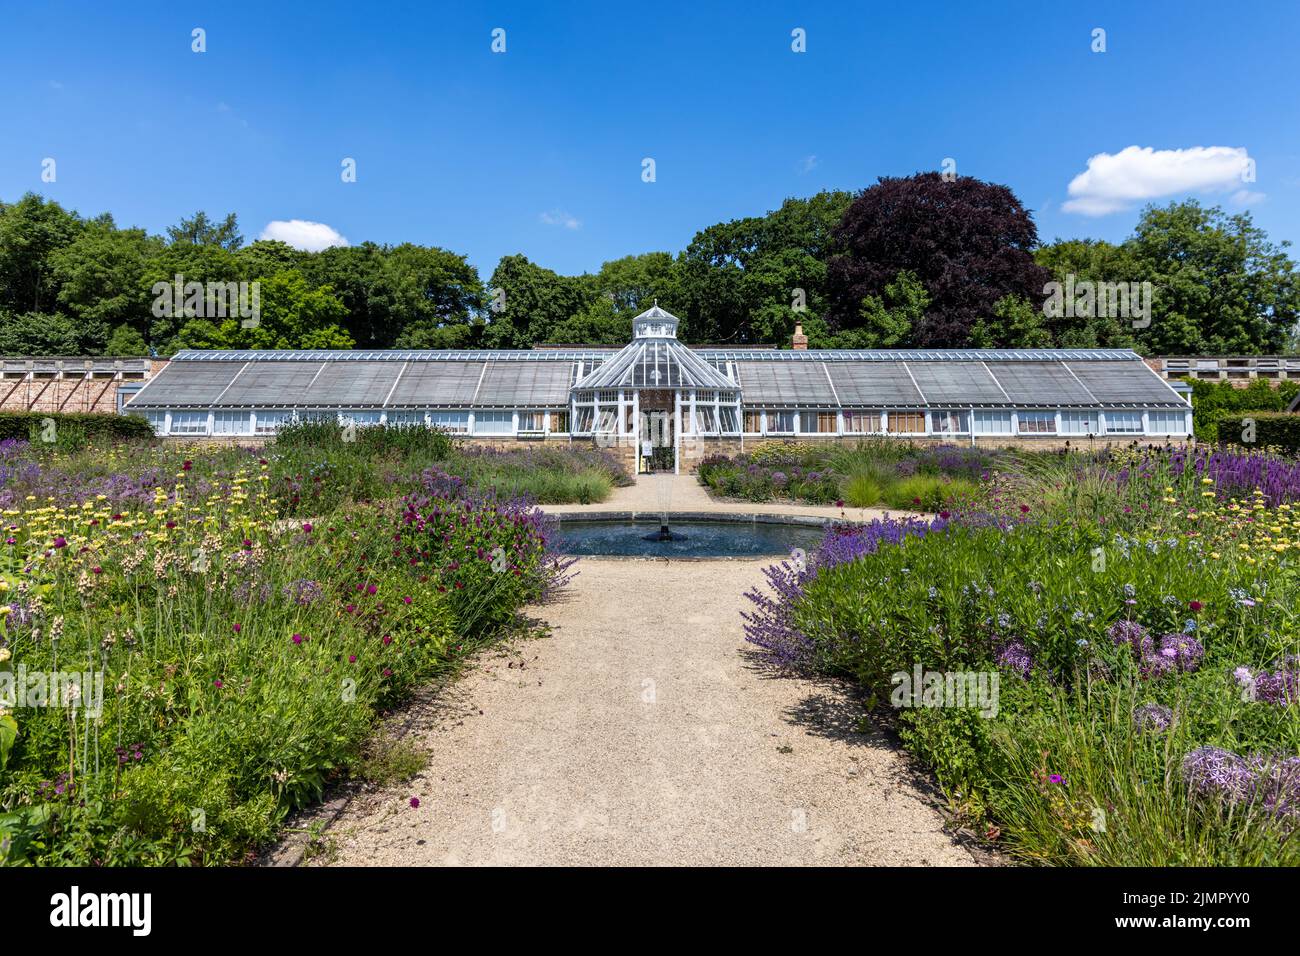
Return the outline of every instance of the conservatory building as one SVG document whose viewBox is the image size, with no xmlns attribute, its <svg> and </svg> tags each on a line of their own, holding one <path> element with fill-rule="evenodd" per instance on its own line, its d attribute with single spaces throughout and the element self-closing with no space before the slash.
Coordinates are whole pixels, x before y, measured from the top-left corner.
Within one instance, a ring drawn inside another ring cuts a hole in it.
<svg viewBox="0 0 1300 956">
<path fill-rule="evenodd" d="M 816 350 L 803 349 L 797 332 L 793 348 L 693 348 L 677 340 L 678 319 L 656 305 L 634 319 L 633 340 L 623 348 L 562 348 L 523 350 L 181 351 L 131 398 L 124 411 L 148 417 L 159 435 L 241 442 L 270 438 L 285 422 L 329 418 L 360 427 L 381 423 L 442 428 L 472 443 L 512 446 L 527 442 L 589 443 L 611 449 L 636 470 L 687 471 L 708 454 L 734 454 L 761 440 L 841 442 L 877 436 L 927 443 L 1057 446 L 1186 440 L 1191 433 L 1191 407 L 1133 351 L 1106 349 L 1028 350 Z"/>
</svg>

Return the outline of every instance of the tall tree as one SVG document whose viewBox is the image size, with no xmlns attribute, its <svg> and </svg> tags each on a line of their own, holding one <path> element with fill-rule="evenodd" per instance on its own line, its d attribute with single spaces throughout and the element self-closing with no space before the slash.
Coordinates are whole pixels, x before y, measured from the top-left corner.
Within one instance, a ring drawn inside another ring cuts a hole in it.
<svg viewBox="0 0 1300 956">
<path fill-rule="evenodd" d="M 94 220 L 86 225 L 72 242 L 50 254 L 49 265 L 59 287 L 58 298 L 60 305 L 71 314 L 87 321 L 102 321 L 114 325 L 127 324 L 142 334 L 148 330 L 152 297 L 148 279 L 152 265 L 163 250 L 162 242 L 141 229 L 116 229 L 110 221 Z"/>
<path fill-rule="evenodd" d="M 73 242 L 85 226 L 76 214 L 65 210 L 56 202 L 28 192 L 13 204 L 0 203 L 0 311 L 19 313 L 52 311 L 57 303 L 58 281 L 50 259 L 53 254 Z"/>
<path fill-rule="evenodd" d="M 1140 283 L 1139 265 L 1135 263 L 1126 246 L 1093 239 L 1072 239 L 1056 241 L 1035 251 L 1035 261 L 1051 272 L 1051 279 L 1063 287 L 1078 287 L 1080 283 Z M 1048 317 L 1045 322 L 1053 345 L 1064 348 L 1130 347 L 1134 344 L 1132 316 L 1124 317 L 1101 313 L 1107 311 L 1095 307 L 1089 315 L 1078 309 L 1062 310 L 1060 315 Z"/>
<path fill-rule="evenodd" d="M 205 212 L 200 210 L 194 216 L 183 218 L 178 224 L 167 228 L 168 236 L 171 242 L 202 246 L 215 245 L 232 252 L 239 249 L 243 243 L 243 238 L 239 231 L 236 213 L 230 213 L 220 222 L 212 221 Z"/>
<path fill-rule="evenodd" d="M 531 262 L 523 255 L 512 255 L 501 258 L 489 281 L 488 297 L 489 307 L 488 323 L 484 331 L 484 341 L 488 348 L 530 348 L 535 343 L 548 341 L 555 326 L 582 310 L 594 296 L 583 277 L 566 277 Z"/>
<path fill-rule="evenodd" d="M 1249 212 L 1230 216 L 1217 207 L 1205 208 L 1194 200 L 1146 208 L 1125 247 L 1139 275 L 1154 284 L 1154 306 L 1149 327 L 1136 332 L 1142 348 L 1150 354 L 1243 354 L 1281 351 L 1300 317 L 1300 275 L 1285 251 L 1289 243 L 1272 244 L 1263 230 L 1254 225 Z"/>
<path fill-rule="evenodd" d="M 796 322 L 814 328 L 826 312 L 827 259 L 833 234 L 852 198 L 847 192 L 821 192 L 807 199 L 787 199 L 780 208 L 762 217 L 749 217 L 711 226 L 698 232 L 679 260 L 680 281 L 685 300 L 682 335 L 692 341 L 787 345 Z"/>
<path fill-rule="evenodd" d="M 932 347 L 963 346 L 976 320 L 992 313 L 994 305 L 1007 295 L 1017 295 L 1035 305 L 1041 304 L 1048 272 L 1034 262 L 1032 253 L 1039 240 L 1032 218 L 1009 188 L 962 176 L 949 182 L 933 171 L 902 178 L 883 178 L 854 198 L 834 235 L 840 250 L 830 258 L 829 271 L 832 328 L 851 329 L 859 319 L 865 297 L 881 295 L 902 269 L 914 272 L 930 296 L 930 306 L 914 334 L 916 345 Z"/>
</svg>

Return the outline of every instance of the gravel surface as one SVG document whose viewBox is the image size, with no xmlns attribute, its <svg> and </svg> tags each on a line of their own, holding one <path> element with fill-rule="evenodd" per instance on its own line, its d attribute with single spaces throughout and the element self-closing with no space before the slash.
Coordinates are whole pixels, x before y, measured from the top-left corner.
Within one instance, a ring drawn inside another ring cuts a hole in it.
<svg viewBox="0 0 1300 956">
<path fill-rule="evenodd" d="M 859 709 L 843 687 L 774 676 L 748 653 L 741 629 L 742 592 L 761 580 L 762 560 L 681 562 L 588 559 L 564 597 L 537 612 L 553 628 L 551 637 L 524 641 L 483 657 L 474 670 L 410 712 L 411 736 L 428 755 L 428 766 L 416 779 L 390 790 L 353 794 L 327 832 L 327 848 L 312 865 L 974 865 L 971 855 L 943 831 L 943 819 L 915 782 L 905 757 L 877 731 L 858 732 Z"/>
</svg>

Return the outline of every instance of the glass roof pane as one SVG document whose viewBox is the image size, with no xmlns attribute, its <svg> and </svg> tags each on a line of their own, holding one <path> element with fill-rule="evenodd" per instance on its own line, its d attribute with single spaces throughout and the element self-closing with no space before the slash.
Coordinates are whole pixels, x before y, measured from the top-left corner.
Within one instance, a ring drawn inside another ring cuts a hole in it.
<svg viewBox="0 0 1300 956">
<path fill-rule="evenodd" d="M 405 407 L 467 407 L 471 405 L 486 363 L 480 362 L 441 362 L 437 363 L 413 363 L 406 367 L 389 400 L 389 405 Z"/>
<path fill-rule="evenodd" d="M 991 371 L 1008 395 L 1011 404 L 1019 406 L 1046 405 L 1090 405 L 1095 403 L 1092 395 L 1076 378 L 1064 364 L 1058 363 L 1024 362 L 1004 362 L 990 365 Z"/>
<path fill-rule="evenodd" d="M 842 405 L 855 406 L 915 406 L 921 404 L 921 397 L 906 368 L 902 363 L 861 362 L 827 364 L 826 367 Z M 743 396 L 748 403 L 748 392 Z"/>
<path fill-rule="evenodd" d="M 982 363 L 970 362 L 922 362 L 906 364 L 928 405 L 955 405 L 970 404 L 985 405 L 1006 403 L 1007 399 L 995 380 Z"/>
<path fill-rule="evenodd" d="M 326 364 L 303 397 L 296 400 L 304 404 L 324 406 L 348 406 L 367 407 L 383 405 L 403 369 L 403 364 L 382 362 L 332 363 Z"/>
<path fill-rule="evenodd" d="M 526 407 L 541 406 L 553 407 L 567 405 L 571 371 L 569 364 L 565 363 L 529 363 L 523 364 L 491 363 L 485 372 L 474 403 L 480 406 Z"/>
<path fill-rule="evenodd" d="M 242 372 L 219 398 L 219 406 L 250 406 L 294 404 L 300 402 L 308 386 L 324 364 L 320 362 L 302 363 L 276 362 L 250 362 L 245 365 Z"/>
<path fill-rule="evenodd" d="M 149 381 L 145 387 L 131 401 L 131 407 L 165 406 L 210 405 L 226 388 L 244 366 L 244 363 L 229 362 L 208 364 L 184 362 L 171 362 Z"/>
<path fill-rule="evenodd" d="M 819 363 L 806 364 L 802 363 L 751 363 L 741 362 L 736 365 L 745 404 L 813 404 L 835 406 L 837 401 L 824 366 Z"/>
<path fill-rule="evenodd" d="M 1159 404 L 1181 401 L 1175 392 L 1152 370 L 1141 361 L 1107 362 L 1068 363 L 1070 368 L 1097 401 L 1103 403 L 1118 403 Z"/>
</svg>

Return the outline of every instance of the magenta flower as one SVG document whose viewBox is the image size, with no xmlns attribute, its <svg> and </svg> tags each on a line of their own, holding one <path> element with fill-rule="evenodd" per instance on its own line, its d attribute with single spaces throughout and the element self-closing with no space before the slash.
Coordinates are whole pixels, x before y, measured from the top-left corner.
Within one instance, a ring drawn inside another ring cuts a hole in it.
<svg viewBox="0 0 1300 956">
<path fill-rule="evenodd" d="M 222 689 L 224 685 L 220 679 L 216 679 L 218 680 L 214 680 L 214 687 L 217 689 Z"/>
<path fill-rule="evenodd" d="M 292 641 L 295 645 L 299 645 L 303 643 L 303 638 L 301 634 L 295 633 L 292 637 Z"/>
<path fill-rule="evenodd" d="M 412 796 L 409 801 L 409 805 L 414 809 L 418 809 L 420 805 L 420 798 Z"/>
<path fill-rule="evenodd" d="M 313 530 L 313 525 L 309 522 L 302 524 L 302 530 L 306 533 L 310 534 Z"/>
<path fill-rule="evenodd" d="M 1191 611 L 1195 612 L 1199 612 L 1203 608 L 1203 604 L 1199 601 L 1195 600 L 1189 601 L 1189 607 Z"/>
<path fill-rule="evenodd" d="M 238 623 L 232 625 L 235 633 L 240 633 L 242 630 L 242 625 Z"/>
<path fill-rule="evenodd" d="M 412 598 L 409 596 L 403 596 L 403 602 L 409 606 L 412 602 Z"/>
</svg>

